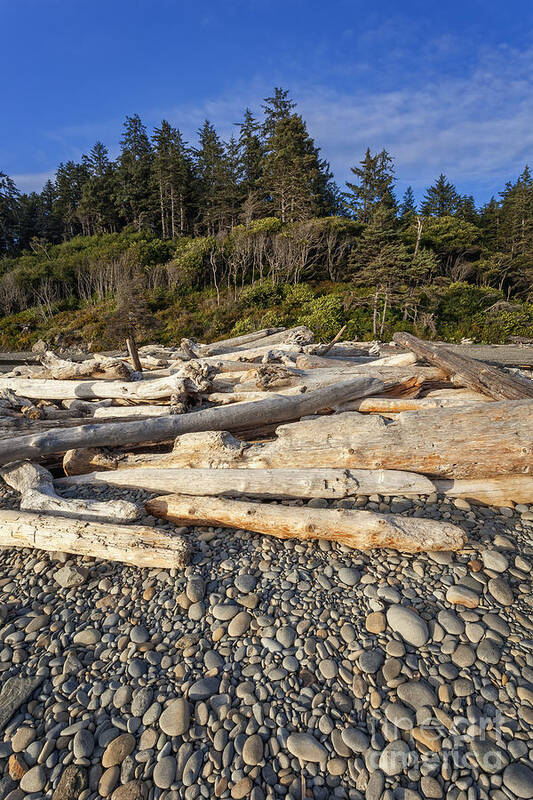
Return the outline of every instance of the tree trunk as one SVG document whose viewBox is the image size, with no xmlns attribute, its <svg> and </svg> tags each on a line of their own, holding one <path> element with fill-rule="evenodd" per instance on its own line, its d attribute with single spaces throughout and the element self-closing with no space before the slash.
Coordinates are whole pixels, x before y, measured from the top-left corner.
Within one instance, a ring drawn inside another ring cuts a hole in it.
<svg viewBox="0 0 533 800">
<path fill-rule="evenodd" d="M 383 383 L 365 376 L 290 397 L 267 397 L 261 404 L 251 403 L 208 409 L 183 415 L 173 415 L 141 421 L 88 425 L 34 435 L 14 437 L 9 441 L 0 442 L 0 464 L 26 459 L 37 460 L 45 455 L 82 447 L 113 447 L 142 442 L 164 441 L 184 433 L 201 430 L 239 430 L 296 419 L 328 409 L 332 409 L 341 401 L 378 393 L 383 390 Z M 160 384 L 159 380 L 127 384 L 131 387 L 147 388 L 149 397 L 155 384 Z M 81 386 L 65 382 L 67 386 Z M 172 383 L 171 379 L 160 379 Z"/>
<path fill-rule="evenodd" d="M 456 382 L 475 391 L 481 392 L 497 400 L 509 399 L 514 400 L 529 398 L 533 398 L 533 381 L 509 374 L 495 367 L 477 361 L 465 355 L 452 352 L 441 346 L 433 343 L 420 340 L 410 334 L 402 332 L 394 334 L 394 341 L 440 368 Z"/>
<path fill-rule="evenodd" d="M 253 531 L 284 539 L 314 540 L 321 539 L 338 542 L 346 546 L 361 550 L 388 548 L 410 553 L 443 550 L 458 550 L 464 546 L 467 538 L 461 529 L 451 524 L 432 520 L 341 509 L 313 509 L 272 504 L 254 503 L 216 498 L 170 495 L 147 501 L 146 508 L 150 514 L 183 524 L 192 523 L 206 526 L 219 525 Z"/>
<path fill-rule="evenodd" d="M 135 488 L 166 494 L 249 496 L 277 498 L 322 498 L 333 499 L 359 495 L 381 494 L 406 496 L 432 493 L 434 489 L 432 482 L 423 476 L 407 472 L 380 470 L 375 471 L 331 469 L 287 469 L 265 470 L 243 469 L 182 469 L 170 467 L 141 467 L 88 474 L 59 480 L 58 485 L 100 484 Z"/>
<path fill-rule="evenodd" d="M 123 562 L 136 567 L 165 569 L 184 568 L 190 561 L 191 547 L 186 540 L 172 532 L 145 526 L 123 526 L 69 519 L 28 512 L 0 510 L 0 547 L 28 547 L 51 551 L 64 552 L 106 560 Z"/>
<path fill-rule="evenodd" d="M 75 399 L 128 399 L 138 401 L 161 399 L 170 397 L 179 387 L 180 375 L 176 373 L 168 377 L 146 381 L 127 382 L 115 381 L 93 381 L 22 379 L 0 379 L 0 391 L 4 389 L 11 389 L 16 393 L 32 399 L 50 399 L 54 400 Z"/>
</svg>

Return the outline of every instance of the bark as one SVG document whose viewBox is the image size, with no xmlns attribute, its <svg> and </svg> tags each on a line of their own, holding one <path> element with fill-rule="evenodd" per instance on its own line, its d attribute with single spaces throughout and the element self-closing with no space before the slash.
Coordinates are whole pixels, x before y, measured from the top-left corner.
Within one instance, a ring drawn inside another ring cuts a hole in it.
<svg viewBox="0 0 533 800">
<path fill-rule="evenodd" d="M 0 515 L 0 547 L 28 547 L 51 551 L 57 551 L 121 562 L 137 567 L 166 569 L 183 568 L 190 562 L 191 547 L 186 540 L 172 532 L 145 526 L 123 526 L 69 519 L 28 512 L 1 510 Z"/>
<path fill-rule="evenodd" d="M 456 391 L 458 397 L 436 398 L 429 397 L 419 398 L 409 398 L 375 397 L 352 401 L 341 404 L 336 411 L 358 411 L 362 413 L 393 414 L 397 414 L 406 411 L 414 411 L 438 408 L 443 408 L 457 406 L 463 406 L 473 402 L 485 402 L 489 399 L 485 396 L 481 396 L 483 400 L 468 400 L 461 396 L 461 391 Z"/>
<path fill-rule="evenodd" d="M 510 374 L 498 368 L 475 360 L 465 355 L 450 351 L 443 347 L 430 342 L 421 341 L 410 334 L 401 332 L 394 335 L 394 341 L 443 370 L 449 376 L 453 376 L 455 382 L 474 391 L 481 392 L 497 400 L 509 399 L 514 400 L 529 398 L 533 398 L 533 381 Z"/>
<path fill-rule="evenodd" d="M 371 364 L 322 369 L 301 370 L 279 365 L 263 365 L 242 375 L 235 387 L 238 392 L 255 391 L 259 389 L 264 391 L 297 388 L 306 391 L 327 386 L 346 378 L 366 375 L 383 382 L 385 387 L 395 386 L 404 382 L 415 381 L 419 386 L 425 383 L 442 382 L 447 377 L 443 371 L 435 367 L 411 366 L 385 366 L 375 367 Z M 230 379 L 228 373 L 224 377 L 224 382 L 229 383 Z M 214 387 L 222 390 L 222 382 Z"/>
<path fill-rule="evenodd" d="M 370 373 L 373 368 L 395 366 L 409 366 L 417 363 L 417 357 L 412 353 L 401 353 L 401 354 L 375 359 L 371 357 L 365 357 L 357 360 L 349 361 L 334 360 L 314 355 L 301 355 L 296 358 L 295 366 L 300 369 L 310 369 L 317 368 L 336 369 L 340 367 L 344 367 L 348 368 L 353 367 L 367 367 Z"/>
<path fill-rule="evenodd" d="M 35 460 L 52 453 L 60 453 L 75 448 L 108 446 L 115 447 L 134 443 L 164 441 L 182 434 L 200 430 L 242 430 L 260 425 L 271 425 L 334 408 L 340 401 L 380 393 L 383 389 L 383 382 L 362 376 L 291 397 L 268 397 L 260 404 L 251 402 L 218 408 L 211 408 L 184 415 L 172 415 L 140 421 L 115 423 L 89 424 L 64 430 L 54 430 L 46 433 L 12 438 L 8 441 L 0 442 L 0 465 L 16 460 Z M 150 389 L 160 380 L 126 384 L 126 386 Z M 167 382 L 172 379 L 160 379 Z"/>
<path fill-rule="evenodd" d="M 335 541 L 346 546 L 361 550 L 388 548 L 410 553 L 443 550 L 458 550 L 464 546 L 467 538 L 461 529 L 451 524 L 418 518 L 376 514 L 372 512 L 341 509 L 316 509 L 206 497 L 197 498 L 184 495 L 170 495 L 147 501 L 146 508 L 149 513 L 181 524 L 218 525 L 249 530 L 283 539 L 315 540 L 320 539 Z"/>
<path fill-rule="evenodd" d="M 136 488 L 167 494 L 249 496 L 279 498 L 322 498 L 333 499 L 359 495 L 370 495 L 378 493 L 386 495 L 411 495 L 430 494 L 435 490 L 432 482 L 423 476 L 408 472 L 379 470 L 374 471 L 325 469 L 287 469 L 265 470 L 243 469 L 182 469 L 162 466 L 154 468 L 144 467 L 86 474 L 57 481 L 58 485 L 100 484 Z"/>
<path fill-rule="evenodd" d="M 52 476 L 50 472 L 39 465 L 24 462 L 12 464 L 0 470 L 0 474 L 6 483 L 21 494 L 20 508 L 25 511 L 44 512 L 71 518 L 97 520 L 104 522 L 125 523 L 137 520 L 140 515 L 138 507 L 133 503 L 121 500 L 100 502 L 94 500 L 72 499 L 65 499 L 58 496 L 54 489 Z"/>
</svg>

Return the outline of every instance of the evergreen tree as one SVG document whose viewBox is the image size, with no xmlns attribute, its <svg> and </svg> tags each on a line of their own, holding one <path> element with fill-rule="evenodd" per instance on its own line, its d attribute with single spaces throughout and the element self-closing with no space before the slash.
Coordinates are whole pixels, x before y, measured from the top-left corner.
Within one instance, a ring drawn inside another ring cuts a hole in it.
<svg viewBox="0 0 533 800">
<path fill-rule="evenodd" d="M 89 228 L 85 211 L 81 206 L 83 187 L 89 178 L 88 168 L 83 164 L 77 164 L 73 160 L 59 165 L 56 175 L 55 188 L 57 196 L 54 205 L 54 210 L 58 213 L 62 223 L 63 237 L 69 239 L 81 233 L 85 235 L 91 232 Z"/>
<path fill-rule="evenodd" d="M 20 194 L 14 182 L 7 174 L 0 172 L 0 255 L 10 252 L 14 249 L 18 242 L 19 210 L 20 212 L 19 203 Z"/>
<path fill-rule="evenodd" d="M 507 183 L 505 190 L 501 194 L 501 223 L 500 232 L 501 242 L 506 251 L 512 256 L 533 253 L 533 179 L 527 164 L 524 170 L 515 183 Z"/>
<path fill-rule="evenodd" d="M 149 139 L 144 125 L 138 115 L 126 117 L 121 143 L 121 150 L 117 175 L 117 187 L 116 200 L 118 211 L 127 224 L 133 224 L 138 231 L 150 225 L 153 215 L 153 198 L 151 190 L 151 171 L 152 153 Z"/>
<path fill-rule="evenodd" d="M 483 234 L 483 239 L 485 246 L 492 250 L 498 250 L 500 243 L 500 220 L 501 212 L 500 207 L 493 195 L 490 201 L 481 210 L 479 216 L 479 224 Z"/>
<path fill-rule="evenodd" d="M 287 116 L 281 116 L 275 124 L 266 144 L 267 150 L 264 165 L 263 185 L 271 210 L 267 213 L 277 215 L 283 223 L 307 219 L 317 214 L 321 206 L 326 204 L 326 194 L 331 176 L 326 163 L 319 160 L 318 151 L 307 131 L 305 123 L 299 114 L 291 114 Z"/>
<path fill-rule="evenodd" d="M 260 188 L 260 181 L 263 173 L 265 152 L 265 146 L 260 134 L 261 126 L 255 119 L 248 107 L 244 114 L 244 120 L 239 126 L 239 151 L 241 175 L 241 188 L 243 196 L 243 214 L 245 221 L 249 222 L 260 213 L 264 204 Z"/>
<path fill-rule="evenodd" d="M 359 166 L 352 167 L 351 172 L 357 179 L 357 183 L 345 182 L 348 190 L 345 194 L 346 208 L 353 217 L 359 221 L 367 224 L 371 222 L 376 209 L 382 207 L 395 209 L 395 201 L 393 192 L 394 180 L 394 171 L 393 160 L 385 149 L 375 155 L 367 148 L 364 158 L 359 162 Z"/>
<path fill-rule="evenodd" d="M 199 211 L 198 217 L 201 229 L 209 235 L 213 235 L 223 228 L 229 215 L 228 210 L 228 167 L 224 145 L 212 124 L 207 119 L 198 133 L 200 147 L 195 151 L 196 159 L 196 172 L 198 184 L 198 195 L 197 199 Z"/>
<path fill-rule="evenodd" d="M 413 189 L 409 184 L 404 194 L 399 209 L 399 215 L 402 221 L 410 222 L 417 213 L 417 209 Z"/>
<path fill-rule="evenodd" d="M 457 217 L 473 224 L 478 224 L 479 217 L 475 205 L 474 199 L 472 195 L 464 195 L 459 197 L 457 204 L 456 215 Z"/>
<path fill-rule="evenodd" d="M 456 213 L 460 199 L 454 185 L 447 180 L 444 174 L 441 174 L 433 186 L 429 187 L 426 192 L 421 207 L 421 211 L 424 216 L 442 217 L 443 216 L 452 216 Z"/>
<path fill-rule="evenodd" d="M 114 166 L 109 157 L 107 148 L 98 140 L 88 155 L 84 155 L 82 160 L 88 174 L 88 179 L 83 186 L 80 207 L 80 214 L 86 218 L 91 232 L 97 233 L 112 232 L 118 227 L 118 219 L 114 199 L 116 188 L 116 174 Z"/>
<path fill-rule="evenodd" d="M 264 138 L 267 139 L 273 135 L 277 124 L 282 120 L 290 117 L 297 104 L 289 98 L 289 92 L 279 87 L 275 87 L 273 96 L 265 98 L 262 108 L 264 113 L 263 132 Z"/>
</svg>

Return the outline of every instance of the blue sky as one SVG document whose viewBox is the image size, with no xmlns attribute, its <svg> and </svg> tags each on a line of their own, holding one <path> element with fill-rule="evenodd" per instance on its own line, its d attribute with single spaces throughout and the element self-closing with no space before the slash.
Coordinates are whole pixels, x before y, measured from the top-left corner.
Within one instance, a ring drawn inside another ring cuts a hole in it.
<svg viewBox="0 0 533 800">
<path fill-rule="evenodd" d="M 0 0 L 0 72 L 2 76 L 0 142 L 0 170 L 12 175 L 22 190 L 39 189 L 61 160 L 78 159 L 100 138 L 116 156 L 123 118 L 138 112 L 149 127 L 166 118 L 181 128 L 191 143 L 202 120 L 209 117 L 227 138 L 247 105 L 259 112 L 262 99 L 278 84 L 289 89 L 341 185 L 368 144 L 373 150 L 386 147 L 395 159 L 400 194 L 410 182 L 419 198 L 442 169 L 459 188 L 483 202 L 519 173 L 527 161 L 533 162 L 533 3 L 511 0 L 503 3 L 492 0 L 403 0 L 364 2 L 357 0 L 187 0 Z"/>
</svg>

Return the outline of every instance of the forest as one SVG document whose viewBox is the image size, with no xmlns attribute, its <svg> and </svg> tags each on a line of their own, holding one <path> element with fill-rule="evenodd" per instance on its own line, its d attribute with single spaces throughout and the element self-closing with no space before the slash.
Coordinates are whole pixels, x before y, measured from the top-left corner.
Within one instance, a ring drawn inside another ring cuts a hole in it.
<svg viewBox="0 0 533 800">
<path fill-rule="evenodd" d="M 355 155 L 350 181 L 339 187 L 288 91 L 277 87 L 256 116 L 247 108 L 231 139 L 223 141 L 212 121 L 204 121 L 193 146 L 166 119 L 150 133 L 137 114 L 125 119 L 117 159 L 113 159 L 100 141 L 78 162 L 62 162 L 40 193 L 21 194 L 11 178 L 0 171 L 0 347 L 27 347 L 40 337 L 55 345 L 88 343 L 97 348 L 112 347 L 131 332 L 140 340 L 169 342 L 185 334 L 203 338 L 248 332 L 259 325 L 309 324 L 320 337 L 330 337 L 344 324 L 351 338 L 385 338 L 401 328 L 429 338 L 505 341 L 508 336 L 533 336 L 533 179 L 527 165 L 481 208 L 471 196 L 461 195 L 444 173 L 437 177 L 417 206 L 412 188 L 397 197 L 394 160 L 386 150 Z"/>
</svg>

